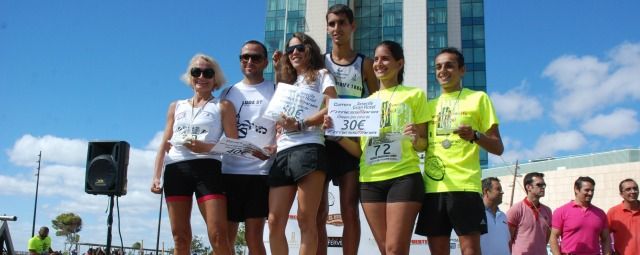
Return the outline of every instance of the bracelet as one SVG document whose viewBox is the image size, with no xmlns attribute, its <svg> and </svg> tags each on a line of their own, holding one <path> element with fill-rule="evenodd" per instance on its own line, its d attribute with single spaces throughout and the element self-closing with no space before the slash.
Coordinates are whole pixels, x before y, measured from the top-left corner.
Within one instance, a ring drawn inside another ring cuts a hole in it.
<svg viewBox="0 0 640 255">
<path fill-rule="evenodd" d="M 480 133 L 476 130 L 474 130 L 473 133 L 473 137 L 471 141 L 469 142 L 473 143 L 478 141 L 479 139 L 480 141 Z"/>
</svg>

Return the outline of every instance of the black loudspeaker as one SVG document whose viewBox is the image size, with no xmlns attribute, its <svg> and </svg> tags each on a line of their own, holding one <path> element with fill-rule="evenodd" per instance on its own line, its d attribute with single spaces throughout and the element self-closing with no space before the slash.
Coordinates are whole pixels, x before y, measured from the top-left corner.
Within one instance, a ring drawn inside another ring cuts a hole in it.
<svg viewBox="0 0 640 255">
<path fill-rule="evenodd" d="M 85 181 L 85 192 L 89 194 L 100 195 L 110 195 L 121 196 L 126 195 L 127 177 L 127 170 L 129 158 L 129 151 L 130 145 L 124 141 L 96 141 L 89 142 L 87 156 L 86 174 Z"/>
</svg>

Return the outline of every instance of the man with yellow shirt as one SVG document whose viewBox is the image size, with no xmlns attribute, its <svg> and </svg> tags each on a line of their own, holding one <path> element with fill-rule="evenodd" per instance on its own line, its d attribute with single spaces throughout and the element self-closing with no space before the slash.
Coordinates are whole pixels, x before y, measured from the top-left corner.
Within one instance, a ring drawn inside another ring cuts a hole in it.
<svg viewBox="0 0 640 255">
<path fill-rule="evenodd" d="M 28 242 L 28 250 L 30 255 L 40 255 L 53 253 L 53 250 L 51 248 L 51 239 L 48 235 L 49 231 L 48 227 L 43 226 L 39 230 L 38 235 L 31 238 Z"/>
<path fill-rule="evenodd" d="M 482 199 L 480 158 L 479 158 L 480 148 L 497 155 L 501 155 L 504 149 L 498 127 L 499 122 L 491 101 L 486 93 L 463 88 L 461 81 L 465 71 L 463 55 L 456 48 L 444 48 L 435 58 L 436 77 L 442 89 L 442 96 L 428 102 L 428 112 L 432 113 L 427 124 L 428 146 L 426 152 L 424 170 L 425 194 L 415 233 L 428 237 L 431 254 L 449 254 L 451 229 L 455 230 L 459 237 L 461 250 L 463 255 L 480 254 L 480 235 L 487 232 L 486 218 Z"/>
</svg>

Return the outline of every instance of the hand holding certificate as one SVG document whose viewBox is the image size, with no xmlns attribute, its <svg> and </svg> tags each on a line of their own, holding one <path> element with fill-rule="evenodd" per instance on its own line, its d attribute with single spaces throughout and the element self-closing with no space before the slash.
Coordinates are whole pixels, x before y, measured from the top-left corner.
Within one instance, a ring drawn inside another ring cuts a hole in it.
<svg viewBox="0 0 640 255">
<path fill-rule="evenodd" d="M 381 101 L 378 99 L 332 99 L 329 101 L 328 112 L 329 117 L 332 118 L 333 126 L 326 129 L 325 134 L 331 136 L 379 136 L 380 128 L 381 106 Z"/>
<path fill-rule="evenodd" d="M 268 105 L 263 117 L 277 122 L 280 118 L 281 114 L 300 120 L 310 116 L 319 111 L 324 98 L 323 94 L 310 89 L 305 88 L 282 83 L 278 83 L 275 93 Z"/>
<path fill-rule="evenodd" d="M 257 158 L 263 160 L 269 159 L 270 154 L 265 151 L 257 146 L 246 140 L 242 140 L 224 137 L 222 137 L 218 143 L 212 148 L 211 152 L 217 153 L 225 155 L 229 155 L 238 156 L 246 158 Z"/>
</svg>

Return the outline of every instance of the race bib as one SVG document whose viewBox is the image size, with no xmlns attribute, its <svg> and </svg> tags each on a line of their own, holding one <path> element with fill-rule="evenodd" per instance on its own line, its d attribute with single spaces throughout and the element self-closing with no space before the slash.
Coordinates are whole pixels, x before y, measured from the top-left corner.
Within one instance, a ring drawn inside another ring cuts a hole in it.
<svg viewBox="0 0 640 255">
<path fill-rule="evenodd" d="M 402 157 L 402 148 L 401 144 L 402 140 L 402 135 L 394 133 L 387 133 L 379 137 L 373 137 L 369 138 L 368 143 L 366 149 L 366 164 L 372 165 L 375 164 L 389 162 L 399 162 Z"/>
</svg>

